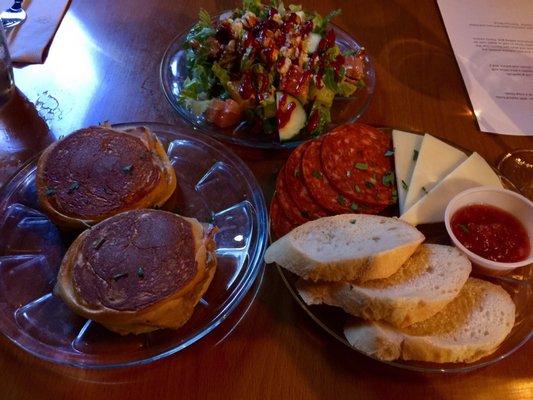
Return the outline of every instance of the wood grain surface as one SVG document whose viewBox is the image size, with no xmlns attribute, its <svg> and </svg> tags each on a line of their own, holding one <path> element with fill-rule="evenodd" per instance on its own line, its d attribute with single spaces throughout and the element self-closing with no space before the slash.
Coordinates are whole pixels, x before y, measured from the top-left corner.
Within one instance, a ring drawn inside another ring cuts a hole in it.
<svg viewBox="0 0 533 400">
<path fill-rule="evenodd" d="M 262 282 L 257 283 L 257 297 L 253 291 L 239 313 L 208 337 L 179 354 L 146 366 L 113 370 L 83 370 L 52 365 L 25 353 L 2 337 L 0 341 L 0 399 L 7 399 L 216 399 L 358 399 L 533 399 L 533 345 L 531 341 L 510 357 L 492 366 L 471 373 L 448 376 L 405 372 L 380 364 L 350 350 L 325 334 L 302 311 L 290 295 L 274 268 L 267 267 Z M 74 0 L 54 39 L 45 64 L 16 68 L 15 77 L 19 92 L 0 111 L 0 183 L 4 183 L 23 162 L 60 136 L 78 128 L 105 121 L 116 122 L 152 121 L 172 123 L 180 119 L 165 99 L 159 84 L 159 64 L 165 48 L 172 38 L 193 23 L 201 6 L 212 13 L 237 6 L 237 1 L 129 0 Z M 304 7 L 325 13 L 334 8 L 343 8 L 343 14 L 335 21 L 365 45 L 376 65 L 377 85 L 375 96 L 363 122 L 429 133 L 481 154 L 493 164 L 508 150 L 533 147 L 533 138 L 493 135 L 479 131 L 435 1 L 429 0 L 381 0 L 367 1 L 303 0 Z M 234 148 L 251 167 L 269 199 L 272 192 L 274 179 L 288 153 Z"/>
</svg>

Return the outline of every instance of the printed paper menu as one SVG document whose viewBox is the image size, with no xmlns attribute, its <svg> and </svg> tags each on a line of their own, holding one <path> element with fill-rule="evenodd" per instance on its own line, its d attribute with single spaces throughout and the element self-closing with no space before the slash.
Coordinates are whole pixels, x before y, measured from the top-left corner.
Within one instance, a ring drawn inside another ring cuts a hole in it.
<svg viewBox="0 0 533 400">
<path fill-rule="evenodd" d="M 533 0 L 438 0 L 438 4 L 466 87 L 481 131 L 512 135 L 533 135 Z"/>
</svg>

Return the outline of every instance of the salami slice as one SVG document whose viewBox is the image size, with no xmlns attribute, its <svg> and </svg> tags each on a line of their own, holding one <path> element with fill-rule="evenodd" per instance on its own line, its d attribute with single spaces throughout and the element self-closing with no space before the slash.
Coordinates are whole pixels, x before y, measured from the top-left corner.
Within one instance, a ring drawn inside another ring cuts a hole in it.
<svg viewBox="0 0 533 400">
<path fill-rule="evenodd" d="M 344 196 L 351 201 L 372 207 L 383 208 L 393 203 L 394 176 L 393 171 L 393 157 L 389 156 L 390 144 L 390 139 L 384 132 L 363 124 L 356 123 L 341 126 L 323 137 L 322 141 L 321 158 L 324 173 L 328 178 L 333 186 Z"/>
<path fill-rule="evenodd" d="M 323 217 L 328 215 L 328 212 L 321 207 L 310 195 L 303 181 L 301 164 L 304 153 L 310 142 L 306 142 L 294 150 L 291 154 L 285 166 L 285 180 L 287 192 L 300 211 L 302 215 L 312 219 Z"/>
<path fill-rule="evenodd" d="M 300 225 L 310 220 L 304 216 L 294 202 L 290 197 L 288 193 L 285 181 L 285 172 L 286 166 L 279 172 L 276 183 L 276 193 L 280 206 L 284 213 L 289 219 L 293 224 Z"/>
<path fill-rule="evenodd" d="M 271 231 L 272 239 L 275 240 L 283 236 L 292 230 L 293 228 L 289 220 L 282 210 L 278 199 L 276 195 L 273 196 L 270 207 L 270 217 Z"/>
<path fill-rule="evenodd" d="M 301 164 L 302 168 L 302 176 L 311 197 L 319 204 L 330 212 L 336 214 L 348 213 L 358 211 L 358 204 L 350 208 L 351 204 L 337 191 L 332 187 L 323 172 L 320 157 L 321 141 L 310 141 L 310 143 L 304 153 Z"/>
</svg>

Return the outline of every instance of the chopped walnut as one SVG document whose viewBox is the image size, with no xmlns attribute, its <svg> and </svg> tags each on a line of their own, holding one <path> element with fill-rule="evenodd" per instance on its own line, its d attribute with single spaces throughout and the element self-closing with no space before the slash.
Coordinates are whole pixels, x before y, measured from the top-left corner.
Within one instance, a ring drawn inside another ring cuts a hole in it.
<svg viewBox="0 0 533 400">
<path fill-rule="evenodd" d="M 291 61 L 290 59 L 286 57 L 281 67 L 278 68 L 278 72 L 282 75 L 286 74 L 288 71 L 291 65 Z"/>
<path fill-rule="evenodd" d="M 209 49 L 209 56 L 214 58 L 218 55 L 221 49 L 221 46 L 217 39 L 213 37 L 209 37 L 206 41 L 207 46 Z"/>
</svg>

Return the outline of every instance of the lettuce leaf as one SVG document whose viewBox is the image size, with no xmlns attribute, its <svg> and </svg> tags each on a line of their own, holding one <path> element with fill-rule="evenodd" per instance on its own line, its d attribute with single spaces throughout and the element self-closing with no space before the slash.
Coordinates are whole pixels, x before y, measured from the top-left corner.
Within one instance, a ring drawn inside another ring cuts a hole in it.
<svg viewBox="0 0 533 400">
<path fill-rule="evenodd" d="M 253 12 L 256 16 L 257 14 L 258 16 L 261 11 L 262 7 L 261 0 L 243 0 L 243 10 L 244 12 L 248 11 Z"/>
<path fill-rule="evenodd" d="M 325 57 L 327 61 L 332 62 L 336 59 L 339 54 L 340 56 L 340 50 L 338 46 L 333 46 L 326 50 Z"/>
<path fill-rule="evenodd" d="M 303 6 L 299 5 L 290 4 L 288 7 L 291 12 L 295 12 L 302 11 L 302 7 Z"/>
<path fill-rule="evenodd" d="M 227 83 L 230 79 L 230 77 L 228 71 L 221 67 L 218 63 L 214 63 L 211 69 L 215 76 L 219 80 L 223 87 L 227 87 Z"/>
<path fill-rule="evenodd" d="M 357 89 L 357 88 L 356 84 L 352 84 L 348 82 L 344 81 L 341 81 L 338 85 L 338 89 L 337 94 L 341 95 L 342 96 L 347 97 L 353 94 Z"/>
<path fill-rule="evenodd" d="M 212 28 L 212 20 L 210 14 L 204 9 L 200 9 L 199 14 L 198 16 L 199 20 L 198 24 L 205 28 Z"/>
<path fill-rule="evenodd" d="M 317 33 L 322 34 L 324 33 L 328 25 L 334 17 L 338 16 L 342 13 L 340 9 L 337 9 L 332 11 L 327 15 L 325 17 L 321 17 L 318 13 L 316 13 L 312 21 L 314 26 L 313 32 Z"/>
<path fill-rule="evenodd" d="M 183 102 L 185 99 L 200 100 L 207 99 L 209 90 L 211 89 L 215 82 L 214 76 L 212 71 L 201 65 L 195 64 L 191 70 L 191 74 L 184 82 L 183 87 L 180 93 L 178 100 Z"/>
<path fill-rule="evenodd" d="M 326 87 L 332 91 L 336 93 L 338 92 L 338 85 L 335 79 L 335 71 L 331 68 L 326 68 L 324 72 L 323 80 Z"/>
<path fill-rule="evenodd" d="M 190 48 L 190 42 L 194 40 L 195 42 L 202 43 L 209 37 L 214 35 L 216 32 L 212 24 L 211 17 L 207 11 L 203 9 L 200 9 L 198 17 L 199 20 L 192 28 L 187 35 L 186 40 L 183 46 L 186 49 Z"/>
<path fill-rule="evenodd" d="M 314 102 L 309 116 L 311 116 L 314 112 L 318 112 L 319 116 L 318 122 L 315 128 L 308 133 L 312 136 L 316 136 L 319 135 L 325 131 L 331 121 L 330 109 L 318 102 Z M 309 123 L 310 118 L 308 118 Z"/>
</svg>

